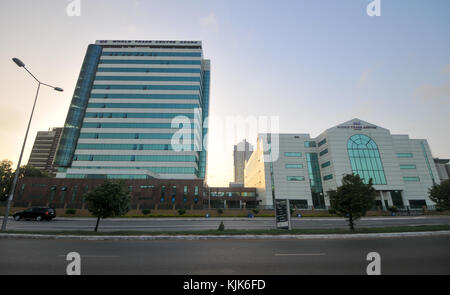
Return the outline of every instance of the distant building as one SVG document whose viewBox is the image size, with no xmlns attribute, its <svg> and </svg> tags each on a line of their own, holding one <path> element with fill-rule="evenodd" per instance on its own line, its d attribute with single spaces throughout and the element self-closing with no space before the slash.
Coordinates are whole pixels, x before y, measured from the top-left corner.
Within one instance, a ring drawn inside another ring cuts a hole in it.
<svg viewBox="0 0 450 295">
<path fill-rule="evenodd" d="M 234 181 L 233 185 L 242 184 L 244 184 L 244 174 L 245 164 L 249 159 L 252 154 L 253 150 L 253 146 L 244 139 L 243 141 L 234 146 L 233 159 L 234 157 Z"/>
<path fill-rule="evenodd" d="M 450 179 L 450 163 L 449 165 L 450 159 L 443 159 L 435 158 L 434 161 L 439 177 L 441 181 L 448 180 Z"/>
<path fill-rule="evenodd" d="M 51 174 L 55 172 L 54 164 L 54 158 L 60 141 L 61 135 L 63 128 L 52 128 L 47 131 L 38 131 L 31 153 L 29 158 L 28 165 L 32 166 L 40 170 Z"/>
<path fill-rule="evenodd" d="M 255 151 L 247 163 L 245 171 L 245 187 L 257 187 L 258 198 L 263 206 L 272 207 L 275 199 L 289 199 L 296 208 L 326 208 L 330 206 L 329 193 L 342 185 L 342 177 L 347 174 L 357 174 L 367 183 L 371 178 L 376 192 L 376 206 L 385 210 L 390 206 L 418 208 L 436 205 L 428 196 L 428 189 L 434 184 L 440 181 L 430 148 L 426 139 L 412 139 L 407 135 L 393 135 L 389 130 L 358 119 L 354 119 L 326 130 L 313 139 L 309 134 L 259 134 Z"/>
</svg>

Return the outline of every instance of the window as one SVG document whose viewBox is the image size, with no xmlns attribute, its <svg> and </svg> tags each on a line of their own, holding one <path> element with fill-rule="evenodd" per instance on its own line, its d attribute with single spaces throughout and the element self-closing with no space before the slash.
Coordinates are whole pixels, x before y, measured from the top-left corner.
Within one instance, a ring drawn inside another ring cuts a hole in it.
<svg viewBox="0 0 450 295">
<path fill-rule="evenodd" d="M 403 180 L 406 182 L 420 182 L 420 178 L 418 177 L 403 177 Z"/>
<path fill-rule="evenodd" d="M 413 154 L 411 153 L 397 153 L 397 157 L 400 158 L 413 158 Z"/>
<path fill-rule="evenodd" d="M 300 152 L 285 152 L 285 156 L 288 157 L 302 157 L 302 153 Z"/>
<path fill-rule="evenodd" d="M 416 169 L 416 165 L 410 164 L 412 165 L 400 165 L 400 169 Z"/>
<path fill-rule="evenodd" d="M 285 168 L 292 169 L 301 169 L 303 168 L 303 164 L 287 164 L 286 163 Z"/>
<path fill-rule="evenodd" d="M 321 165 L 322 168 L 325 168 L 331 165 L 331 163 L 332 162 L 328 161 L 322 164 Z"/>
<path fill-rule="evenodd" d="M 174 198 L 176 196 L 177 192 L 177 188 L 178 187 L 174 186 L 172 188 L 172 197 Z"/>
<path fill-rule="evenodd" d="M 287 176 L 287 180 L 290 181 L 304 181 L 305 179 L 305 177 L 303 176 Z"/>
<path fill-rule="evenodd" d="M 322 156 L 328 153 L 328 149 L 326 149 L 322 150 L 319 154 L 321 156 Z"/>
<path fill-rule="evenodd" d="M 327 142 L 326 138 L 324 139 L 318 143 L 318 147 L 322 146 L 323 145 Z"/>
<path fill-rule="evenodd" d="M 194 195 L 197 197 L 199 194 L 199 190 L 198 186 L 195 186 L 194 191 Z"/>
<path fill-rule="evenodd" d="M 305 147 L 316 147 L 316 142 L 312 141 L 305 141 L 304 144 Z"/>
<path fill-rule="evenodd" d="M 371 178 L 374 184 L 387 184 L 385 176 L 384 170 L 378 148 L 375 142 L 368 136 L 362 134 L 352 135 L 348 141 L 348 152 L 353 174 L 359 175 L 367 185 Z"/>
<path fill-rule="evenodd" d="M 329 175 L 327 175 L 322 178 L 325 180 L 329 180 L 333 179 L 333 175 L 331 174 Z"/>
</svg>

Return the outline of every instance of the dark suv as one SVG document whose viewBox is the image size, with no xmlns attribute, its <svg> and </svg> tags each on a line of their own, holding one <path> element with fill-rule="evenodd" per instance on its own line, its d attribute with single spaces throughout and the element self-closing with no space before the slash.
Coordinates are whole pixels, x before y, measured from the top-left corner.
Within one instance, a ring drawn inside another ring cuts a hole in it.
<svg viewBox="0 0 450 295">
<path fill-rule="evenodd" d="M 46 220 L 50 220 L 56 217 L 56 214 L 54 209 L 47 207 L 34 207 L 21 211 L 19 211 L 13 214 L 13 218 L 17 221 L 21 219 L 30 220 L 28 219 L 33 219 L 37 221 Z"/>
</svg>

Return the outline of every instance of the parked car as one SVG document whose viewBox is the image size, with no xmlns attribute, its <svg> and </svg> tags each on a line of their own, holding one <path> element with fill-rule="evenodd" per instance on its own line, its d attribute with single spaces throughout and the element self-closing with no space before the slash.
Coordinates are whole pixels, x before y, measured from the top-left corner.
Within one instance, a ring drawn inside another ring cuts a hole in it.
<svg viewBox="0 0 450 295">
<path fill-rule="evenodd" d="M 13 215 L 14 220 L 18 221 L 22 219 L 29 220 L 33 219 L 37 221 L 46 220 L 50 220 L 56 217 L 56 213 L 54 209 L 47 207 L 33 207 L 22 211 L 15 212 Z"/>
</svg>

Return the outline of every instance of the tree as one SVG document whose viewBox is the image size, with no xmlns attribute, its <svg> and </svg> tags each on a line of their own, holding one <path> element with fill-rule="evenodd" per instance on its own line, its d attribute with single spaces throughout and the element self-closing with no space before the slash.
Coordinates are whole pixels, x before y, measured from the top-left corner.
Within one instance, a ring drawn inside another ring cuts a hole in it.
<svg viewBox="0 0 450 295">
<path fill-rule="evenodd" d="M 11 187 L 13 178 L 12 163 L 11 161 L 7 160 L 2 160 L 0 163 L 0 201 L 4 201 L 7 200 Z"/>
<path fill-rule="evenodd" d="M 108 180 L 98 186 L 92 191 L 88 193 L 84 196 L 88 206 L 88 210 L 97 218 L 96 226 L 94 231 L 97 232 L 100 219 L 105 218 L 124 215 L 126 213 L 130 210 L 130 204 L 131 196 L 129 191 L 125 187 L 125 183 L 121 181 L 112 181 Z"/>
<path fill-rule="evenodd" d="M 23 178 L 24 177 L 49 177 L 49 175 L 45 172 L 34 167 L 30 165 L 25 165 L 20 167 L 19 179 Z"/>
<path fill-rule="evenodd" d="M 372 179 L 370 179 L 368 184 L 365 184 L 359 175 L 349 174 L 344 176 L 342 181 L 343 185 L 337 188 L 335 192 L 330 195 L 330 201 L 332 209 L 334 209 L 338 215 L 347 217 L 351 231 L 354 231 L 354 222 L 366 214 L 367 211 L 374 205 L 375 199 L 375 189 L 373 188 Z"/>
<path fill-rule="evenodd" d="M 6 201 L 10 192 L 15 173 L 12 169 L 12 161 L 8 160 L 2 160 L 0 163 L 0 201 Z M 19 175 L 19 179 L 26 177 L 50 177 L 46 173 L 32 166 L 28 165 L 20 166 Z"/>
<path fill-rule="evenodd" d="M 437 204 L 437 209 L 440 210 L 446 210 L 450 209 L 450 180 L 445 180 L 438 184 L 433 185 L 431 189 L 429 189 L 429 197 L 431 200 Z"/>
</svg>

